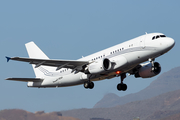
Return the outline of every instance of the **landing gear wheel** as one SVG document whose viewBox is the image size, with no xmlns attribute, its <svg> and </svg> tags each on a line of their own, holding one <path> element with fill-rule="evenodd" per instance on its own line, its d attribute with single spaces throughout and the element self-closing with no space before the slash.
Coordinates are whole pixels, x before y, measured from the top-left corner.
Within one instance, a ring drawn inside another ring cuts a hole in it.
<svg viewBox="0 0 180 120">
<path fill-rule="evenodd" d="M 127 85 L 123 83 L 121 83 L 117 85 L 117 89 L 120 91 L 126 91 L 127 89 Z"/>
<path fill-rule="evenodd" d="M 125 84 L 123 84 L 123 86 L 122 90 L 125 91 L 127 90 L 127 85 Z"/>
<path fill-rule="evenodd" d="M 84 88 L 88 89 L 89 87 L 89 82 L 85 82 L 84 84 Z"/>
<path fill-rule="evenodd" d="M 117 86 L 117 90 L 121 91 L 121 85 L 119 83 Z"/>
<path fill-rule="evenodd" d="M 95 83 L 91 82 L 89 84 L 89 89 L 93 89 L 94 88 L 94 84 Z"/>
<path fill-rule="evenodd" d="M 89 89 L 87 88 L 92 89 L 94 88 L 94 83 L 92 82 L 85 82 L 84 84 L 84 88 Z"/>
</svg>

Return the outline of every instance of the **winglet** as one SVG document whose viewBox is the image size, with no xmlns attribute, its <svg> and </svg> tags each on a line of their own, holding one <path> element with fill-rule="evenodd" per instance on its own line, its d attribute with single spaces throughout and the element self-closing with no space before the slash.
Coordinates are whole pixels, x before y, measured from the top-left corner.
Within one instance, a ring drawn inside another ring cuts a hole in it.
<svg viewBox="0 0 180 120">
<path fill-rule="evenodd" d="M 11 58 L 6 56 L 6 57 L 8 63 Z"/>
</svg>

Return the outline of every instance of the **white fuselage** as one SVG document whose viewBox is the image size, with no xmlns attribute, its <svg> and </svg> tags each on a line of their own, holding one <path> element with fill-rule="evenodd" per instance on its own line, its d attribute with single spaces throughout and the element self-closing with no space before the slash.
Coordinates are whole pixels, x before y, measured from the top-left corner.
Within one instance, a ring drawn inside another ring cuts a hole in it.
<svg viewBox="0 0 180 120">
<path fill-rule="evenodd" d="M 126 73 L 135 67 L 139 64 L 148 60 L 149 59 L 153 59 L 169 51 L 174 45 L 174 41 L 172 38 L 166 37 L 161 37 L 153 39 L 152 40 L 153 36 L 162 35 L 164 35 L 161 33 L 153 33 L 149 34 L 146 34 L 128 41 L 122 43 L 106 49 L 88 56 L 79 59 L 79 61 L 89 61 L 89 63 L 97 62 L 100 60 L 107 58 L 112 62 L 117 63 L 113 65 L 113 69 L 107 71 L 102 74 L 85 74 L 84 72 L 74 71 L 71 69 L 63 68 L 59 70 L 56 72 L 51 73 L 51 75 L 45 75 L 42 82 L 28 82 L 28 86 L 31 87 L 56 87 L 71 86 L 75 85 L 82 84 L 90 78 L 91 81 L 103 80 L 104 79 L 109 79 L 117 76 L 116 71 L 120 71 L 122 73 Z"/>
</svg>

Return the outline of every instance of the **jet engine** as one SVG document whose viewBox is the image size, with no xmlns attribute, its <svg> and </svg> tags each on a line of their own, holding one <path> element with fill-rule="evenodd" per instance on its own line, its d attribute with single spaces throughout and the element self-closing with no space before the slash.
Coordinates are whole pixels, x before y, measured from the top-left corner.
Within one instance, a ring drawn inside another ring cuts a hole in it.
<svg viewBox="0 0 180 120">
<path fill-rule="evenodd" d="M 86 74 L 92 74 L 101 73 L 107 71 L 111 69 L 111 63 L 109 59 L 105 58 L 106 59 L 99 60 L 92 63 L 88 65 L 85 71 Z"/>
<path fill-rule="evenodd" d="M 159 63 L 157 62 L 153 63 L 154 64 L 151 63 L 141 64 L 139 69 L 137 73 L 135 73 L 135 77 L 138 78 L 136 77 L 148 78 L 158 75 L 161 71 L 161 67 Z"/>
</svg>

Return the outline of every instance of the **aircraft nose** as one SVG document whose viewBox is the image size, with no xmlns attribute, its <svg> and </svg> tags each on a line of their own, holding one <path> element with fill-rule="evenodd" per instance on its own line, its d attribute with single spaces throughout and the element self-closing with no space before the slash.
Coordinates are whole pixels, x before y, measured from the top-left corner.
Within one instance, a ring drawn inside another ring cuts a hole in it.
<svg viewBox="0 0 180 120">
<path fill-rule="evenodd" d="M 170 49 L 174 47 L 175 43 L 174 39 L 170 38 L 168 38 L 166 42 L 167 47 Z"/>
</svg>

